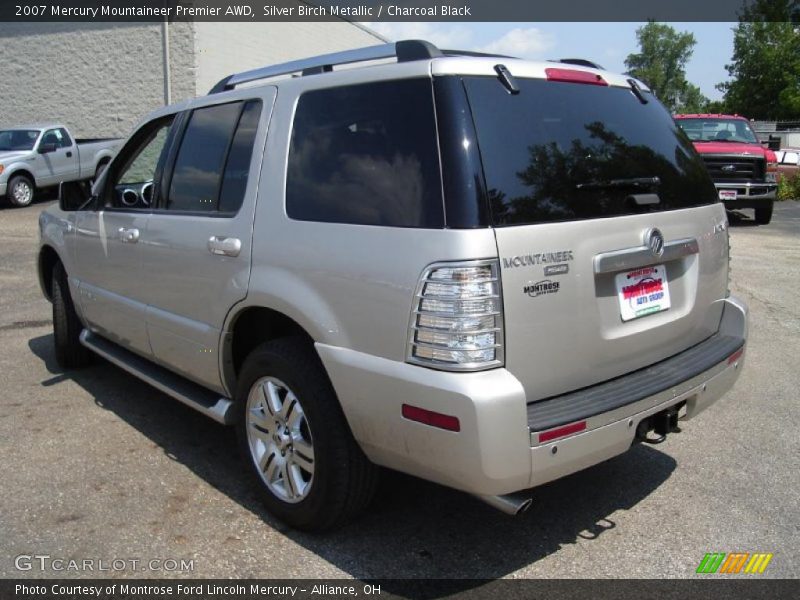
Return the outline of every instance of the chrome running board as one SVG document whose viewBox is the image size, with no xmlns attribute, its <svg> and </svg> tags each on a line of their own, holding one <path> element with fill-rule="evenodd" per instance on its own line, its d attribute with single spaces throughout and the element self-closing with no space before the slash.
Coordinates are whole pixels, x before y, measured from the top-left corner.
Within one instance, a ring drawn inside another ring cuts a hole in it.
<svg viewBox="0 0 800 600">
<path fill-rule="evenodd" d="M 84 328 L 80 335 L 81 344 L 112 363 L 163 392 L 221 424 L 229 424 L 233 422 L 232 401 L 175 374 L 168 370 L 117 345 Z"/>
</svg>

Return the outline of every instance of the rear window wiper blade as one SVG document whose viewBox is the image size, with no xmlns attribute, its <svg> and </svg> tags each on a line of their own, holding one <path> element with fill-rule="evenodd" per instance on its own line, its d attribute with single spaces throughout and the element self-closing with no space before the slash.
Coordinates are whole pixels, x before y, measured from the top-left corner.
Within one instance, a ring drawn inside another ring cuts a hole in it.
<svg viewBox="0 0 800 600">
<path fill-rule="evenodd" d="M 659 186 L 661 182 L 659 177 L 655 176 L 653 177 L 629 178 L 619 179 L 615 179 L 604 181 L 592 181 L 576 184 L 575 188 L 579 190 L 588 190 L 617 188 L 628 189 L 632 188 L 636 189 L 641 188 L 651 188 Z"/>
<path fill-rule="evenodd" d="M 494 68 L 499 80 L 506 89 L 513 95 L 520 94 L 520 89 L 515 79 L 506 66 L 502 64 L 496 64 Z"/>
<path fill-rule="evenodd" d="M 649 101 L 647 97 L 646 97 L 636 81 L 630 77 L 627 81 L 632 91 L 637 98 L 641 104 L 647 104 Z"/>
</svg>

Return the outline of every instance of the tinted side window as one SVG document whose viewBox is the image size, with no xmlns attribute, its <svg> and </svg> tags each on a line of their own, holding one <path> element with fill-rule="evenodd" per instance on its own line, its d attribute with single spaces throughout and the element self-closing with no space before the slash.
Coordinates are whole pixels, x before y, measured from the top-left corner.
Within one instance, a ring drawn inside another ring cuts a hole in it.
<svg viewBox="0 0 800 600">
<path fill-rule="evenodd" d="M 46 131 L 43 136 L 40 144 L 55 144 L 56 148 L 61 148 L 70 146 L 71 142 L 64 129 L 58 128 L 60 129 L 51 129 Z"/>
<path fill-rule="evenodd" d="M 376 83 L 313 91 L 303 94 L 298 101 L 288 161 L 286 207 L 289 217 L 300 220 L 388 226 L 438 228 L 444 226 L 442 196 L 431 83 L 428 79 Z"/>
<path fill-rule="evenodd" d="M 218 210 L 222 212 L 235 213 L 240 207 L 243 200 L 248 178 L 262 104 L 260 100 L 253 100 L 246 103 L 243 110 L 233 139 L 223 175 L 219 199 Z"/>
<path fill-rule="evenodd" d="M 233 134 L 242 109 L 242 103 L 238 102 L 196 109 L 191 113 L 176 159 L 169 190 L 166 207 L 169 210 L 198 212 L 216 211 L 217 201 L 224 164 Z"/>
<path fill-rule="evenodd" d="M 494 78 L 469 77 L 464 80 L 475 122 L 493 220 L 496 225 L 508 225 L 596 218 L 684 208 L 718 201 L 716 192 L 704 165 L 686 137 L 676 126 L 667 110 L 648 93 L 649 101 L 643 105 L 629 89 L 527 79 L 519 79 L 520 94 L 510 95 Z"/>
<path fill-rule="evenodd" d="M 72 145 L 72 141 L 67 131 L 63 128 L 59 128 L 58 132 L 59 131 L 61 135 L 61 147 L 68 147 Z"/>
</svg>

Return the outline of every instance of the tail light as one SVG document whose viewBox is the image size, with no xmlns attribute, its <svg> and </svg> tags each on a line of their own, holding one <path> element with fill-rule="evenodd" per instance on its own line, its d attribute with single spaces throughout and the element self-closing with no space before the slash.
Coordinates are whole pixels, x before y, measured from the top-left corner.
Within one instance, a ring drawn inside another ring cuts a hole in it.
<svg viewBox="0 0 800 600">
<path fill-rule="evenodd" d="M 726 293 L 726 298 L 731 296 L 730 284 L 731 280 L 731 251 L 730 236 L 729 231 L 726 231 L 727 253 L 727 270 Z M 726 217 L 726 228 L 728 227 L 727 216 Z"/>
<path fill-rule="evenodd" d="M 497 367 L 503 364 L 503 325 L 502 302 L 499 275 L 499 261 L 495 259 L 453 263 L 440 263 L 429 266 L 423 273 L 417 286 L 409 331 L 407 360 L 412 363 L 444 370 L 471 371 Z"/>
<path fill-rule="evenodd" d="M 726 257 L 727 261 L 726 278 L 727 276 L 726 285 L 726 298 L 731 296 L 730 286 L 731 258 L 731 248 L 729 230 L 729 224 L 727 214 L 722 222 L 714 226 L 714 235 L 724 234 L 726 243 Z"/>
</svg>

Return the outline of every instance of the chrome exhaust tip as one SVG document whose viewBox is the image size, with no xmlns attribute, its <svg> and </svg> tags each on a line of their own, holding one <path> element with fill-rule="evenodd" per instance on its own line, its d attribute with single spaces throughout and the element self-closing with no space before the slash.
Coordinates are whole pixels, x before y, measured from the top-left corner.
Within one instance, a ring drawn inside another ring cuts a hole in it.
<svg viewBox="0 0 800 600">
<path fill-rule="evenodd" d="M 515 516 L 523 513 L 529 509 L 532 504 L 532 498 L 513 494 L 506 495 L 489 496 L 485 495 L 473 495 L 478 499 L 498 510 L 508 515 Z"/>
</svg>

